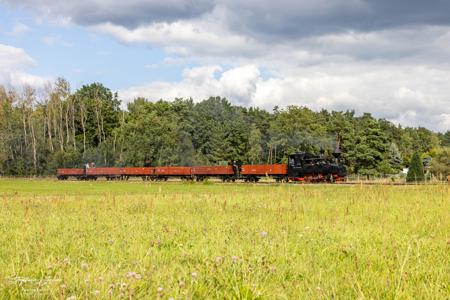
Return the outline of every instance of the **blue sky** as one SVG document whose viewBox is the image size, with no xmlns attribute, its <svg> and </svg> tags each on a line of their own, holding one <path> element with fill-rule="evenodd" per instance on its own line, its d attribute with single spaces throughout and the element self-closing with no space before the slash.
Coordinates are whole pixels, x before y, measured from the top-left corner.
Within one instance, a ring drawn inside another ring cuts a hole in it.
<svg viewBox="0 0 450 300">
<path fill-rule="evenodd" d="M 405 126 L 424 126 L 434 130 L 445 131 L 450 129 L 450 13 L 450 3 L 443 1 L 398 0 L 394 2 L 386 0 L 248 0 L 241 1 L 221 0 L 168 0 L 163 2 L 150 0 L 83 0 L 62 2 L 50 0 L 0 0 L 0 84 L 19 89 L 25 84 L 40 89 L 59 76 L 66 78 L 74 90 L 85 84 L 98 81 L 118 93 L 124 104 L 139 96 L 152 100 L 191 96 L 196 102 L 211 96 L 224 96 L 237 105 L 256 106 L 270 110 L 275 106 L 300 105 L 316 110 L 354 110 L 359 114 L 366 112 Z"/>
<path fill-rule="evenodd" d="M 66 24 L 62 25 L 45 19 L 39 20 L 36 15 L 22 8 L 8 6 L 0 3 L 0 39 L 2 43 L 25 49 L 28 54 L 36 61 L 36 66 L 29 70 L 33 74 L 46 77 L 54 77 L 61 76 L 69 80 L 74 88 L 93 82 L 100 82 L 115 90 L 135 84 L 141 84 L 149 81 L 158 80 L 172 81 L 180 78 L 182 67 L 177 65 L 159 67 L 157 72 L 153 71 L 155 65 L 160 64 L 165 56 L 163 49 L 146 45 L 128 45 L 121 43 L 109 36 L 92 31 L 74 24 Z M 30 28 L 21 33 L 12 33 L 14 27 L 22 24 Z"/>
</svg>

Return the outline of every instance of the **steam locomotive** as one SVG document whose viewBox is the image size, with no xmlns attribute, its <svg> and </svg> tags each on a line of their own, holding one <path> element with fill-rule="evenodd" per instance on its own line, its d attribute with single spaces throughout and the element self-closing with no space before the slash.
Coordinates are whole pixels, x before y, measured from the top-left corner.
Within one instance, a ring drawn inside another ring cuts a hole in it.
<svg viewBox="0 0 450 300">
<path fill-rule="evenodd" d="M 238 162 L 232 162 L 225 166 L 161 166 L 153 167 L 149 166 L 139 167 L 115 167 L 73 168 L 61 168 L 57 169 L 57 178 L 60 180 L 66 180 L 70 178 L 75 178 L 79 180 L 96 180 L 101 177 L 111 180 L 127 180 L 132 177 L 140 177 L 144 180 L 161 181 L 166 181 L 170 178 L 179 178 L 183 180 L 191 180 L 202 181 L 208 178 L 218 178 L 225 182 L 233 182 L 237 180 L 242 180 L 246 182 L 257 182 L 264 177 L 269 177 L 273 178 L 278 182 L 300 181 L 311 182 L 332 182 L 345 180 L 347 173 L 345 166 L 339 162 L 340 152 L 335 150 L 332 157 L 325 156 L 323 152 L 319 155 L 303 152 L 292 154 L 289 156 L 287 164 L 241 164 Z"/>
</svg>

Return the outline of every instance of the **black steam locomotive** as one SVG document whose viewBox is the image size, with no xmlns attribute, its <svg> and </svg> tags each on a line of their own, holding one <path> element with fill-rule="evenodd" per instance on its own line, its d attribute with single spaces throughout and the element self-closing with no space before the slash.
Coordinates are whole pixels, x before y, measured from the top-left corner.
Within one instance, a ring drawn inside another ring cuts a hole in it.
<svg viewBox="0 0 450 300">
<path fill-rule="evenodd" d="M 322 150 L 320 155 L 313 154 L 304 152 L 292 154 L 289 156 L 288 163 L 288 179 L 295 181 L 328 181 L 326 182 L 340 181 L 344 180 L 347 175 L 347 171 L 345 166 L 339 163 L 339 159 L 341 154 L 339 150 L 335 150 L 332 157 L 325 156 Z"/>
</svg>

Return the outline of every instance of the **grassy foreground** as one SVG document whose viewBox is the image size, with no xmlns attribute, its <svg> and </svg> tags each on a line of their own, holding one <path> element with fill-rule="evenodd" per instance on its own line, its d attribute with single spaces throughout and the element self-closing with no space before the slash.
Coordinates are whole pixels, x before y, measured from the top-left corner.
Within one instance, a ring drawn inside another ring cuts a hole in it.
<svg viewBox="0 0 450 300">
<path fill-rule="evenodd" d="M 448 299 L 450 294 L 450 189 L 448 185 L 424 186 L 245 185 L 122 182 L 60 182 L 48 180 L 0 180 L 0 298 L 67 299 L 139 298 L 152 299 L 203 299 L 207 298 L 264 299 L 378 298 L 383 299 Z"/>
</svg>

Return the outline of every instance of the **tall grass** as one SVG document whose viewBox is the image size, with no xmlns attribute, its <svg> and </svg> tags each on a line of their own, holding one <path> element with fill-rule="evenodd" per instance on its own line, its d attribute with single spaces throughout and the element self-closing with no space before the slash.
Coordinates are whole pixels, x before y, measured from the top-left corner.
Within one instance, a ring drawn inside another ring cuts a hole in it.
<svg viewBox="0 0 450 300">
<path fill-rule="evenodd" d="M 67 299 L 113 298 L 178 299 L 230 298 L 241 299 L 358 298 L 441 299 L 448 298 L 450 293 L 450 190 L 448 186 L 388 186 L 278 185 L 267 186 L 244 184 L 239 185 L 121 182 L 58 182 L 52 181 L 0 180 L 0 298 Z"/>
</svg>

